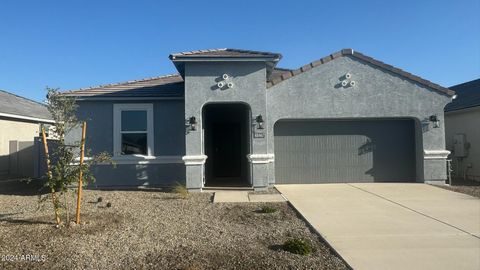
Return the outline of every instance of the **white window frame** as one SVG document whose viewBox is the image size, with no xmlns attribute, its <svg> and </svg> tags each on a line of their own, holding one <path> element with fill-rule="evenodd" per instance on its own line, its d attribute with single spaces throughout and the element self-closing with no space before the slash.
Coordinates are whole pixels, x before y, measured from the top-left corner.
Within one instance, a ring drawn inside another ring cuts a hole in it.
<svg viewBox="0 0 480 270">
<path fill-rule="evenodd" d="M 114 150 L 113 157 L 122 157 L 126 158 L 133 157 L 150 157 L 154 156 L 154 131 L 153 108 L 153 104 L 149 103 L 129 103 L 125 104 L 113 104 L 113 152 Z M 121 155 L 121 140 L 122 136 L 121 125 L 121 115 L 122 111 L 139 111 L 137 110 L 147 111 L 147 155 L 141 155 L 137 154 L 129 155 Z"/>
</svg>

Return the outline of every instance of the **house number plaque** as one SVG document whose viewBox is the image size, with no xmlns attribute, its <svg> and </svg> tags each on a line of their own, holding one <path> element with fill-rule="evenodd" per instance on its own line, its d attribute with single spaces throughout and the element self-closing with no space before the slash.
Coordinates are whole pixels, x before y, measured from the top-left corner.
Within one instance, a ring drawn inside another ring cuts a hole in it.
<svg viewBox="0 0 480 270">
<path fill-rule="evenodd" d="M 265 138 L 265 134 L 262 132 L 254 132 L 254 138 Z"/>
</svg>

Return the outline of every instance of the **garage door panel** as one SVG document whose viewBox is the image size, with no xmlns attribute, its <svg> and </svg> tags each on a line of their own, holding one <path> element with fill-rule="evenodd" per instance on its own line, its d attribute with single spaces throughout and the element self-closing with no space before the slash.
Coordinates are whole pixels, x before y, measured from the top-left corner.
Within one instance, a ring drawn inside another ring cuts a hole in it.
<svg viewBox="0 0 480 270">
<path fill-rule="evenodd" d="M 276 183 L 320 183 L 343 182 L 406 181 L 414 181 L 415 161 L 414 152 L 414 131 L 413 120 L 380 120 L 358 121 L 327 121 L 297 120 L 278 122 L 275 126 L 275 167 Z"/>
</svg>

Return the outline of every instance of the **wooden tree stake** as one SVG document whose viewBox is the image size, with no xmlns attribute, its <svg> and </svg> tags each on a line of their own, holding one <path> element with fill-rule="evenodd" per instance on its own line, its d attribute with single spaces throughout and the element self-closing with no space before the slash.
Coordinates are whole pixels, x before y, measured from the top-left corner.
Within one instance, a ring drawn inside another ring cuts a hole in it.
<svg viewBox="0 0 480 270">
<path fill-rule="evenodd" d="M 83 122 L 82 127 L 82 135 L 80 149 L 80 160 L 79 164 L 80 168 L 79 174 L 78 189 L 77 199 L 76 218 L 76 224 L 80 224 L 80 214 L 81 202 L 82 192 L 83 180 L 82 182 L 83 173 L 82 168 L 84 160 L 85 143 L 86 131 L 86 122 Z"/>
<path fill-rule="evenodd" d="M 44 146 L 45 155 L 47 167 L 47 171 L 49 179 L 50 181 L 52 178 L 52 174 L 50 166 L 50 161 L 48 147 L 45 131 L 45 127 L 42 127 L 42 138 Z M 51 191 L 52 200 L 53 204 L 55 213 L 55 217 L 57 225 L 61 225 L 59 224 L 61 223 L 58 211 L 58 204 L 55 190 L 52 186 Z"/>
</svg>

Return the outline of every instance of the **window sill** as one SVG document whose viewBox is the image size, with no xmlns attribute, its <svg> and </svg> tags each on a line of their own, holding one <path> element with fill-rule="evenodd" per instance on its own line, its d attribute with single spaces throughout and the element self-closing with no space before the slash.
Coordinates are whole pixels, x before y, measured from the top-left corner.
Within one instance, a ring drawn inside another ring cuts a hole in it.
<svg viewBox="0 0 480 270">
<path fill-rule="evenodd" d="M 158 164 L 175 164 L 179 163 L 183 164 L 182 156 L 152 156 L 132 155 L 127 156 L 113 156 L 112 159 L 113 163 L 120 165 L 126 165 L 131 164 L 129 165 Z M 100 163 L 96 165 L 110 165 L 110 163 Z M 90 160 L 91 158 L 85 156 L 85 160 Z M 75 160 L 78 162 L 78 158 Z"/>
</svg>

